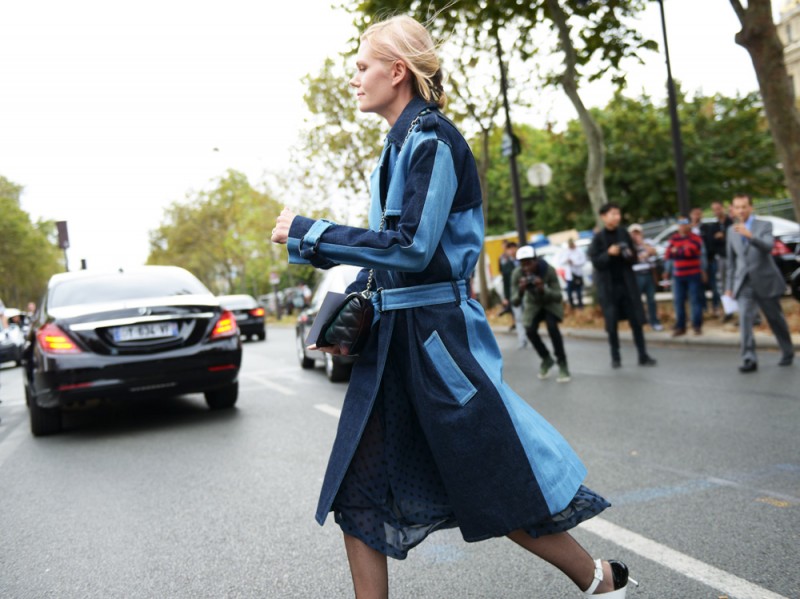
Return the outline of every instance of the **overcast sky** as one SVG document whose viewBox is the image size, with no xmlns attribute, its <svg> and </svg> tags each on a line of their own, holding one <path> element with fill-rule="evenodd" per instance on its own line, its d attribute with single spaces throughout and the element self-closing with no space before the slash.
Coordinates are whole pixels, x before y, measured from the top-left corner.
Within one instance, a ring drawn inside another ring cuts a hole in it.
<svg viewBox="0 0 800 599">
<path fill-rule="evenodd" d="M 206 185 L 229 168 L 241 170 L 256 184 L 265 171 L 277 171 L 286 165 L 288 150 L 295 142 L 304 117 L 302 75 L 317 71 L 325 58 L 341 51 L 351 33 L 348 16 L 329 8 L 330 0 L 294 0 L 290 2 L 182 0 L 141 0 L 132 4 L 101 0 L 28 0 L 24 2 L 0 0 L 0 175 L 24 186 L 21 206 L 34 217 L 68 221 L 71 244 L 69 268 L 77 268 L 84 257 L 91 267 L 113 267 L 144 263 L 148 252 L 148 231 L 159 226 L 165 206 Z M 687 92 L 734 94 L 758 89 L 748 54 L 732 41 L 739 26 L 728 0 L 665 0 L 672 70 Z M 648 93 L 659 100 L 664 97 L 666 71 L 663 55 L 650 52 L 643 67 L 630 67 L 628 94 Z M 549 92 L 538 98 L 534 112 L 522 116 L 533 125 L 573 118 L 572 108 L 563 93 Z M 654 1 L 640 19 L 642 33 L 661 44 L 660 16 Z M 592 106 L 604 105 L 612 94 L 608 84 L 597 84 L 584 90 L 584 99 Z M 266 236 L 274 223 L 263 223 Z"/>
</svg>

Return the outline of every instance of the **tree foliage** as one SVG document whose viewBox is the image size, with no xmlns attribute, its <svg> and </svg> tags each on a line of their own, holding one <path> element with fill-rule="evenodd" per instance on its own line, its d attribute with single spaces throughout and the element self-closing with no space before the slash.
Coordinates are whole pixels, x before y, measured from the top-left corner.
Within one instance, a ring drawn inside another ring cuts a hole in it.
<svg viewBox="0 0 800 599">
<path fill-rule="evenodd" d="M 293 270 L 291 274 L 286 273 L 285 249 L 270 243 L 270 231 L 282 207 L 268 192 L 254 189 L 243 174 L 230 169 L 226 174 L 214 182 L 214 188 L 196 193 L 184 202 L 174 202 L 165 210 L 164 221 L 158 228 L 150 233 L 150 252 L 147 264 L 171 264 L 185 268 L 197 276 L 215 293 L 246 293 L 256 296 L 272 290 L 269 281 L 270 272 L 282 273 L 282 284 L 288 284 L 291 276 L 309 282 L 313 279 L 313 269 Z"/>
<path fill-rule="evenodd" d="M 717 95 L 696 97 L 690 101 L 680 97 L 680 118 L 685 149 L 688 186 L 692 205 L 706 208 L 713 200 L 729 200 L 735 191 L 745 191 L 757 197 L 775 197 L 783 193 L 782 176 L 758 93 L 733 97 Z M 642 221 L 676 215 L 678 208 L 670 141 L 670 123 L 666 106 L 656 104 L 647 96 L 634 99 L 617 94 L 604 109 L 593 109 L 594 117 L 602 128 L 607 145 L 606 183 L 610 200 L 620 204 L 629 220 Z M 553 169 L 553 181 L 544 191 L 544 200 L 540 200 L 540 191 L 523 182 L 522 187 L 529 230 L 552 232 L 572 228 L 587 229 L 592 227 L 595 217 L 581 179 L 588 159 L 580 125 L 573 120 L 563 132 L 544 131 L 522 126 L 517 131 L 523 141 L 523 152 L 519 159 L 521 172 L 536 162 L 546 162 Z M 489 215 L 487 232 L 496 234 L 513 230 L 513 208 L 507 174 L 496 161 L 488 175 L 490 193 L 495 200 Z M 490 152 L 500 157 L 500 135 L 491 139 Z"/>
<path fill-rule="evenodd" d="M 54 222 L 45 220 L 32 222 L 28 213 L 21 209 L 19 201 L 22 187 L 0 176 L 0 257 L 0 296 L 7 307 L 15 306 L 24 309 L 28 301 L 38 302 L 45 290 L 49 278 L 54 274 L 64 270 L 63 257 L 55 239 L 56 231 Z"/>
</svg>

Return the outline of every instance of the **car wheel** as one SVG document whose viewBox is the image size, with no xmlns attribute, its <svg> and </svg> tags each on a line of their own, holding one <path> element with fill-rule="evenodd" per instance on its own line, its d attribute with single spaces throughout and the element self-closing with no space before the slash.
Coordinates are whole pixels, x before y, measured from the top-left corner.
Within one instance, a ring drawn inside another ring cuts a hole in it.
<svg viewBox="0 0 800 599">
<path fill-rule="evenodd" d="M 296 345 L 297 355 L 301 368 L 306 369 L 312 369 L 315 365 L 315 360 L 306 356 L 305 351 L 305 345 L 301 334 L 297 332 L 296 337 Z"/>
<path fill-rule="evenodd" d="M 329 353 L 325 353 L 325 369 L 328 379 L 332 382 L 340 382 L 348 380 L 350 375 L 351 366 L 342 363 Z"/>
<path fill-rule="evenodd" d="M 44 408 L 38 405 L 34 399 L 30 396 L 26 387 L 26 399 L 28 404 L 31 433 L 37 437 L 55 434 L 60 432 L 62 427 L 61 408 Z"/>
<path fill-rule="evenodd" d="M 258 334 L 258 338 L 261 342 L 262 341 L 266 340 L 266 331 L 264 331 Z"/>
<path fill-rule="evenodd" d="M 213 410 L 233 408 L 232 407 L 236 404 L 238 396 L 238 381 L 226 387 L 211 391 L 207 391 L 204 393 L 206 402 L 209 408 Z"/>
</svg>

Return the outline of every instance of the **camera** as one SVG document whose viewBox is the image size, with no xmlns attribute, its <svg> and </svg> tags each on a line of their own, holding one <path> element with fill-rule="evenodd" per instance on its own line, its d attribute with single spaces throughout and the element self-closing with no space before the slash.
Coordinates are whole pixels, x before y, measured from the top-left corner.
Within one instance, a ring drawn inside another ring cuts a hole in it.
<svg viewBox="0 0 800 599">
<path fill-rule="evenodd" d="M 633 257 L 633 253 L 628 243 L 623 241 L 618 243 L 620 250 L 621 256 L 627 259 L 631 259 Z"/>
<path fill-rule="evenodd" d="M 535 274 L 528 274 L 523 276 L 523 279 L 525 282 L 526 289 L 530 290 L 534 290 L 539 281 L 541 281 L 541 278 Z"/>
</svg>

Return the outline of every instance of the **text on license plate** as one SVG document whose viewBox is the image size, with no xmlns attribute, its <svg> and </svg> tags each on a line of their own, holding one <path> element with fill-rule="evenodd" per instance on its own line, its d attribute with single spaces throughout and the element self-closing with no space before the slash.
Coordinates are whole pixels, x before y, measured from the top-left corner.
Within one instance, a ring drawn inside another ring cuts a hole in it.
<svg viewBox="0 0 800 599">
<path fill-rule="evenodd" d="M 117 327 L 112 332 L 114 341 L 121 342 L 162 338 L 178 336 L 178 327 L 177 323 L 171 322 L 164 322 L 162 323 L 151 323 Z"/>
</svg>

